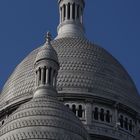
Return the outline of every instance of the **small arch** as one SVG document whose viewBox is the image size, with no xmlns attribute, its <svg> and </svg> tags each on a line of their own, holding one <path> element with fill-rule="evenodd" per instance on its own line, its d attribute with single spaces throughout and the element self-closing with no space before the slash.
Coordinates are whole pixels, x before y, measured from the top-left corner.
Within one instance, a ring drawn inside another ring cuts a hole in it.
<svg viewBox="0 0 140 140">
<path fill-rule="evenodd" d="M 78 117 L 80 117 L 81 118 L 83 114 L 83 112 L 82 105 L 79 105 L 78 112 Z"/>
<path fill-rule="evenodd" d="M 129 125 L 129 131 L 132 132 L 132 126 L 133 128 L 132 124 L 132 120 L 130 120 Z"/>
<path fill-rule="evenodd" d="M 126 130 L 128 130 L 128 119 L 126 117 L 125 120 L 124 125 Z"/>
<path fill-rule="evenodd" d="M 100 112 L 100 120 L 103 121 L 104 121 L 104 109 L 101 109 Z"/>
<path fill-rule="evenodd" d="M 74 103 L 72 106 L 72 110 L 75 115 L 76 113 L 76 105 Z"/>
<path fill-rule="evenodd" d="M 67 14 L 69 14 L 67 16 L 69 20 L 70 18 L 70 3 L 68 3 L 68 10 Z"/>
<path fill-rule="evenodd" d="M 67 107 L 70 108 L 69 104 L 66 104 Z"/>
<path fill-rule="evenodd" d="M 107 110 L 106 115 L 106 122 L 110 123 L 110 112 L 111 111 Z"/>
<path fill-rule="evenodd" d="M 72 6 L 72 18 L 75 19 L 75 3 L 73 3 Z"/>
<path fill-rule="evenodd" d="M 96 106 L 94 113 L 94 119 L 97 120 L 98 120 L 99 116 L 98 109 Z"/>
<path fill-rule="evenodd" d="M 124 116 L 120 115 L 120 127 L 123 128 L 124 126 L 124 122 L 123 117 Z"/>
</svg>

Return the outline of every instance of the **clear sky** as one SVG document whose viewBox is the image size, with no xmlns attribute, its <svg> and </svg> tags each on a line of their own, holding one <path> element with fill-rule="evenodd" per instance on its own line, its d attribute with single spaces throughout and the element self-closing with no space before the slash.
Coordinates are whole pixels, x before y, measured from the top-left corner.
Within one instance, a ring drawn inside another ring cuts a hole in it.
<svg viewBox="0 0 140 140">
<path fill-rule="evenodd" d="M 57 26 L 59 22 L 59 17 L 57 4 L 57 0 L 0 0 L 0 89 L 2 89 L 3 85 L 18 63 L 20 63 L 23 58 L 34 49 L 41 45 L 45 41 L 44 37 L 47 31 L 50 30 L 54 38 L 57 33 Z M 119 60 L 119 61 L 125 68 L 133 79 L 139 91 L 140 91 L 140 6 L 140 0 L 86 0 L 86 5 L 84 17 L 84 20 L 87 38 L 93 42 L 97 43 L 107 50 L 115 57 Z"/>
</svg>

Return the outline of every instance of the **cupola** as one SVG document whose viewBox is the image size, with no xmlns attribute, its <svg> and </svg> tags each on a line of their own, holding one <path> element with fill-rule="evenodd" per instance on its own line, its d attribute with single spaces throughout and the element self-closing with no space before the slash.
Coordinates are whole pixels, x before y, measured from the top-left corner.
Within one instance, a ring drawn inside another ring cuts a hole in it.
<svg viewBox="0 0 140 140">
<path fill-rule="evenodd" d="M 56 93 L 56 80 L 59 68 L 59 64 L 57 54 L 53 47 L 52 48 L 51 41 L 51 35 L 48 31 L 47 36 L 47 38 L 45 43 L 40 49 L 36 57 L 34 66 L 35 68 L 36 84 L 36 88 L 35 86 L 36 91 L 34 95 L 35 96 L 40 96 L 42 94 L 46 95 L 45 94 L 47 93 L 52 95 L 50 96 L 54 96 Z"/>
<path fill-rule="evenodd" d="M 58 28 L 58 34 L 57 38 L 66 37 L 84 37 L 84 33 L 83 18 L 83 13 L 85 5 L 84 0 L 58 0 L 59 7 L 60 21 Z"/>
</svg>

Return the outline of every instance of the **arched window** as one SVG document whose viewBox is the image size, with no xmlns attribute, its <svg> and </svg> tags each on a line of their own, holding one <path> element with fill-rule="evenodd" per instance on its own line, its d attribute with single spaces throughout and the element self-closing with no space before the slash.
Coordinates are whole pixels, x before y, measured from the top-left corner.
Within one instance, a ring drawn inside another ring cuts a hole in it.
<svg viewBox="0 0 140 140">
<path fill-rule="evenodd" d="M 62 21 L 62 6 L 60 10 L 61 12 L 61 23 Z"/>
<path fill-rule="evenodd" d="M 69 20 L 70 18 L 70 3 L 68 3 L 68 13 L 67 11 L 68 14 L 67 16 Z"/>
<path fill-rule="evenodd" d="M 128 119 L 126 117 L 125 120 L 124 125 L 126 130 L 128 130 Z"/>
<path fill-rule="evenodd" d="M 77 114 L 76 113 L 76 106 L 74 105 L 72 105 L 72 109 L 73 113 Z"/>
<path fill-rule="evenodd" d="M 64 7 L 64 21 L 66 17 L 66 6 L 65 3 L 63 9 Z"/>
<path fill-rule="evenodd" d="M 43 68 L 43 75 L 44 73 L 43 77 L 44 75 L 43 79 L 43 83 L 46 84 L 46 67 Z"/>
<path fill-rule="evenodd" d="M 82 107 L 82 105 L 79 105 L 78 112 L 78 117 L 82 117 L 83 112 Z"/>
<path fill-rule="evenodd" d="M 98 112 L 98 108 L 96 106 L 94 113 L 94 119 L 97 120 L 98 120 L 99 113 Z"/>
<path fill-rule="evenodd" d="M 124 122 L 122 114 L 120 117 L 120 127 L 123 128 L 124 126 Z"/>
<path fill-rule="evenodd" d="M 80 8 L 78 4 L 77 9 L 77 18 L 79 18 L 79 8 Z"/>
<path fill-rule="evenodd" d="M 110 123 L 110 112 L 111 111 L 107 110 L 106 115 L 106 122 Z"/>
<path fill-rule="evenodd" d="M 104 121 L 104 109 L 101 109 L 100 112 L 100 120 L 103 121 Z"/>
<path fill-rule="evenodd" d="M 52 68 L 50 68 L 49 71 L 49 76 L 48 83 L 51 84 L 51 78 Z"/>
<path fill-rule="evenodd" d="M 66 105 L 69 109 L 69 104 L 67 104 Z"/>
<path fill-rule="evenodd" d="M 38 78 L 39 82 L 39 86 L 41 82 L 41 68 L 39 68 L 39 80 Z"/>
<path fill-rule="evenodd" d="M 72 6 L 72 18 L 75 19 L 75 2 Z"/>
<path fill-rule="evenodd" d="M 130 120 L 129 125 L 129 131 L 132 132 L 132 120 Z"/>
</svg>

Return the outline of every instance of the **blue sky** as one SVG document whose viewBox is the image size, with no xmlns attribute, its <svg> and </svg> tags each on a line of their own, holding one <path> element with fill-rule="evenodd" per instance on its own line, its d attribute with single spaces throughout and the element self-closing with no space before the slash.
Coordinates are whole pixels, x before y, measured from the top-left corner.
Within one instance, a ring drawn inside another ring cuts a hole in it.
<svg viewBox="0 0 140 140">
<path fill-rule="evenodd" d="M 44 37 L 47 31 L 50 30 L 54 38 L 57 34 L 57 26 L 59 22 L 59 17 L 57 4 L 57 0 L 0 0 L 0 63 L 0 89 L 2 89 L 3 85 L 18 63 L 20 63 L 23 58 L 34 49 L 41 45 L 45 41 Z M 95 42 L 107 50 L 115 57 L 119 60 L 119 61 L 125 68 L 133 79 L 139 91 L 140 91 L 140 10 L 139 6 L 140 4 L 140 0 L 85 0 L 86 4 L 84 17 L 84 21 L 86 32 L 87 38 L 93 42 Z"/>
</svg>

